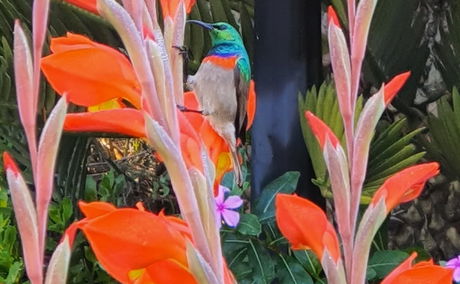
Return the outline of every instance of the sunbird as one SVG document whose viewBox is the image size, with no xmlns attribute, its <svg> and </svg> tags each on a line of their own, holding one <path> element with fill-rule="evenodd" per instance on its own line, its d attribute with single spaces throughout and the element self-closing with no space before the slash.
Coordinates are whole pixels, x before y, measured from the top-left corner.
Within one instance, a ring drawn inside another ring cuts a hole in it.
<svg viewBox="0 0 460 284">
<path fill-rule="evenodd" d="M 208 120 L 213 128 L 227 143 L 230 149 L 235 176 L 235 182 L 240 186 L 242 186 L 243 179 L 237 151 L 237 138 L 243 136 L 246 126 L 246 107 L 250 81 L 251 77 L 251 69 L 248 55 L 239 32 L 235 28 L 229 24 L 224 22 L 212 23 L 207 23 L 195 20 L 189 20 L 188 23 L 196 24 L 208 30 L 211 38 L 211 48 L 204 59 L 195 75 L 188 77 L 187 84 L 196 94 L 200 103 L 201 112 Z"/>
</svg>

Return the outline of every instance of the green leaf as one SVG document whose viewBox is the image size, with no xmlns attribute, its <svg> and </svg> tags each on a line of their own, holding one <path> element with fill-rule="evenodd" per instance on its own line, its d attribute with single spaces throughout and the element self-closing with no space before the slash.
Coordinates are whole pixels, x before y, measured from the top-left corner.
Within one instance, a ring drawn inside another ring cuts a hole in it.
<svg viewBox="0 0 460 284">
<path fill-rule="evenodd" d="M 237 228 L 236 228 L 238 232 L 244 235 L 258 236 L 261 232 L 261 224 L 260 224 L 257 216 L 252 214 L 242 214 Z"/>
<path fill-rule="evenodd" d="M 372 278 L 368 278 L 368 280 L 373 279 L 382 279 L 392 271 L 392 270 L 409 256 L 406 252 L 396 250 L 390 251 L 392 250 L 386 250 L 382 251 L 376 251 L 369 260 L 368 269 L 368 277 L 375 276 Z"/>
<path fill-rule="evenodd" d="M 22 276 L 24 267 L 22 262 L 16 261 L 18 262 L 15 262 L 10 266 L 7 277 L 4 282 L 5 284 L 9 284 L 18 283 L 21 276 Z"/>
<path fill-rule="evenodd" d="M 321 264 L 315 254 L 310 250 L 294 250 L 293 254 L 297 260 L 301 263 L 308 273 L 313 276 L 319 277 L 322 271 L 322 267 Z"/>
<path fill-rule="evenodd" d="M 437 116 L 430 114 L 428 117 L 428 129 L 429 127 L 428 137 L 421 137 L 420 141 L 428 151 L 430 158 L 440 162 L 444 173 L 451 178 L 457 179 L 460 175 L 460 149 L 458 146 L 458 141 L 460 141 L 460 110 L 458 106 L 460 98 L 459 92 L 454 89 L 452 95 L 453 106 L 451 105 L 449 96 L 442 97 L 437 103 Z"/>
<path fill-rule="evenodd" d="M 227 14 L 223 5 L 222 0 L 209 0 L 211 10 L 214 23 L 215 22 L 228 22 Z"/>
<path fill-rule="evenodd" d="M 304 284 L 312 284 L 313 282 L 312 278 L 302 266 L 295 258 L 278 254 L 279 259 L 278 259 L 276 275 L 280 283 Z"/>
<path fill-rule="evenodd" d="M 227 233 L 222 235 L 223 245 L 223 250 L 229 267 L 235 272 L 234 266 L 241 262 L 246 258 L 247 254 L 247 250 L 249 242 L 246 237 L 241 235 L 232 233 L 228 234 Z"/>
<path fill-rule="evenodd" d="M 255 240 L 249 240 L 248 251 L 248 255 L 249 265 L 252 269 L 253 273 L 252 275 L 255 282 L 256 283 L 270 284 L 275 277 L 275 265 L 274 261 L 269 253 L 267 249 L 262 246 L 259 241 Z"/>
<path fill-rule="evenodd" d="M 96 182 L 92 176 L 87 176 L 86 179 L 86 183 L 84 196 L 84 200 L 87 201 L 93 201 L 97 200 L 97 186 Z"/>
<path fill-rule="evenodd" d="M 294 192 L 296 188 L 300 174 L 299 172 L 295 172 L 287 172 L 273 181 L 264 188 L 259 198 L 255 203 L 253 213 L 258 216 L 261 223 L 266 222 L 274 218 L 275 211 L 274 204 L 275 198 L 278 193 L 285 193 L 289 194 Z"/>
</svg>

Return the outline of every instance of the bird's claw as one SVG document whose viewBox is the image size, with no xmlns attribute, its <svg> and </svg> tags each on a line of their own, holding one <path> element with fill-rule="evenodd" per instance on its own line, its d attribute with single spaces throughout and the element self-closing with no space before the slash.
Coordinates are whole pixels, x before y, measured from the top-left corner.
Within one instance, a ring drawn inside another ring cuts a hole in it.
<svg viewBox="0 0 460 284">
<path fill-rule="evenodd" d="M 178 50 L 179 52 L 179 54 L 187 54 L 188 52 L 188 48 L 185 46 L 171 46 L 174 48 Z"/>
<path fill-rule="evenodd" d="M 176 107 L 180 110 L 178 111 L 185 112 L 190 112 L 197 113 L 203 115 L 209 115 L 209 112 L 208 112 L 204 110 L 198 110 L 190 109 L 185 106 L 177 104 Z"/>
<path fill-rule="evenodd" d="M 187 63 L 189 61 L 191 56 L 190 55 L 188 47 L 184 46 L 171 46 L 174 48 L 178 50 L 180 55 L 182 55 L 182 56 Z"/>
</svg>

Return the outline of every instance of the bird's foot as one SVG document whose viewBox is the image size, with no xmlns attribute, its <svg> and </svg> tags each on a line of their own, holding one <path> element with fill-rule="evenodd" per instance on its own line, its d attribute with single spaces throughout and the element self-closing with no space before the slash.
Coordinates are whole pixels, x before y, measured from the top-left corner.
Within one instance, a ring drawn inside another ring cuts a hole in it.
<svg viewBox="0 0 460 284">
<path fill-rule="evenodd" d="M 209 113 L 207 111 L 203 110 L 196 110 L 187 108 L 186 106 L 180 105 L 176 104 L 178 105 L 176 105 L 178 109 L 182 112 L 190 112 L 197 113 L 203 115 L 209 115 Z"/>
<path fill-rule="evenodd" d="M 190 55 L 188 47 L 184 46 L 171 46 L 174 48 L 178 50 L 179 54 L 183 56 L 184 61 L 188 62 L 190 59 Z"/>
</svg>

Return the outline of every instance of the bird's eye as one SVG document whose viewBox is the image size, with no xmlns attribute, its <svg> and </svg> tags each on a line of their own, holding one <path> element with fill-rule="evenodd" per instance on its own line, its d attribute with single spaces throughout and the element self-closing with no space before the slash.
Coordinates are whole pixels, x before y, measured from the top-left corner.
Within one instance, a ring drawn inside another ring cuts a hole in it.
<svg viewBox="0 0 460 284">
<path fill-rule="evenodd" d="M 226 30 L 227 28 L 227 26 L 223 25 L 221 25 L 217 28 L 220 30 Z"/>
</svg>

